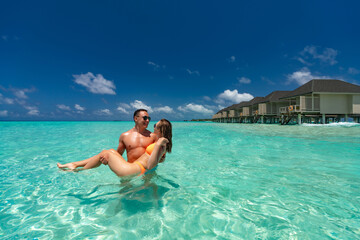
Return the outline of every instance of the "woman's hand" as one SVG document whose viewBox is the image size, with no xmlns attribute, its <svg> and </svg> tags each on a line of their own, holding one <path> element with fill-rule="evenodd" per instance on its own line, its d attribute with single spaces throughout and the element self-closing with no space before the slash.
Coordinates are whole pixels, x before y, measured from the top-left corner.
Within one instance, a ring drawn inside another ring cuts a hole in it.
<svg viewBox="0 0 360 240">
<path fill-rule="evenodd" d="M 159 140 L 155 143 L 158 145 L 162 147 L 165 147 L 168 142 L 169 142 L 168 139 L 167 139 L 163 137 L 159 138 Z"/>
</svg>

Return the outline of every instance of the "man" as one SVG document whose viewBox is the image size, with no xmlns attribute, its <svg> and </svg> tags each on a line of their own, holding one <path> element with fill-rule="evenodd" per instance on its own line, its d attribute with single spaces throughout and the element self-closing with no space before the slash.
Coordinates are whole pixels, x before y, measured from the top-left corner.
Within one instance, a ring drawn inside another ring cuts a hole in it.
<svg viewBox="0 0 360 240">
<path fill-rule="evenodd" d="M 127 156 L 127 160 L 131 163 L 138 159 L 142 154 L 144 154 L 147 146 L 155 142 L 155 135 L 146 129 L 147 128 L 151 118 L 149 116 L 147 110 L 143 109 L 139 109 L 134 112 L 133 118 L 135 123 L 135 127 L 128 131 L 121 134 L 119 140 L 119 145 L 117 151 L 121 156 L 126 149 Z"/>
</svg>

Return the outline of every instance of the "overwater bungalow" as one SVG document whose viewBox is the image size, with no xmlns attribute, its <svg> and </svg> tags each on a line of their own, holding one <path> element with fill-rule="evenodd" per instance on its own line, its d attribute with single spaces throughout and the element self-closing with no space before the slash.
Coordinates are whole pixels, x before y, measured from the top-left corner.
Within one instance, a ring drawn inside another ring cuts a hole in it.
<svg viewBox="0 0 360 240">
<path fill-rule="evenodd" d="M 356 122 L 360 122 L 360 86 L 339 80 L 327 79 L 314 79 L 292 91 L 275 91 L 264 97 L 256 97 L 249 101 L 236 104 L 223 109 L 214 115 L 212 119 L 216 122 L 261 123 L 277 123 L 286 124 L 295 123 L 299 124 L 304 123 L 321 123 L 338 122 L 342 119 L 347 122 L 350 117 Z"/>
<path fill-rule="evenodd" d="M 235 112 L 234 113 L 234 115 L 233 122 L 235 122 L 242 123 L 246 118 L 245 119 L 246 114 L 246 110 L 244 113 L 244 108 L 247 104 L 248 106 L 249 101 L 244 101 L 238 104 L 235 104 L 231 106 L 231 111 Z"/>
<path fill-rule="evenodd" d="M 258 113 L 260 117 L 260 122 L 263 123 L 279 123 L 281 114 L 280 113 L 280 108 L 288 106 L 288 102 L 279 99 L 290 93 L 292 91 L 275 91 L 265 96 L 263 100 L 259 102 L 258 107 Z"/>
<path fill-rule="evenodd" d="M 263 101 L 263 97 L 255 97 L 242 107 L 243 111 L 242 122 L 247 123 L 253 123 L 257 122 L 258 112 L 258 104 L 262 99 Z"/>
<path fill-rule="evenodd" d="M 283 124 L 289 121 L 296 121 L 299 125 L 303 122 L 324 123 L 331 121 L 339 122 L 341 118 L 348 122 L 348 118 L 351 117 L 357 122 L 359 121 L 360 113 L 360 86 L 345 82 L 340 80 L 324 79 L 314 79 L 289 93 L 280 99 L 288 101 L 288 105 L 280 108 L 280 112 L 282 115 L 284 120 Z"/>
</svg>

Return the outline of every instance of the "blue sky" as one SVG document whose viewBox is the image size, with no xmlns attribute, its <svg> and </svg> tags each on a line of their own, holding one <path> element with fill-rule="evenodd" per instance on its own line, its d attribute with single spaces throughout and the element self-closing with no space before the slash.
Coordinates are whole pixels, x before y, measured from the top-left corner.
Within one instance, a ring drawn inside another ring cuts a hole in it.
<svg viewBox="0 0 360 240">
<path fill-rule="evenodd" d="M 358 1 L 114 1 L 0 1 L 0 120 L 131 120 L 134 109 L 141 107 L 148 108 L 153 119 L 167 118 L 171 120 L 181 120 L 197 118 L 209 118 L 221 108 L 258 96 L 264 96 L 275 90 L 292 90 L 313 78 L 332 78 L 360 84 L 360 18 Z"/>
</svg>

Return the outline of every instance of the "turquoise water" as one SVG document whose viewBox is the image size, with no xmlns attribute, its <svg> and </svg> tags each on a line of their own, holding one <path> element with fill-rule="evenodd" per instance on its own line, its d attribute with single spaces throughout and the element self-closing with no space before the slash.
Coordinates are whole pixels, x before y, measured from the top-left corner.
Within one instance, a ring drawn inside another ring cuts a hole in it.
<svg viewBox="0 0 360 240">
<path fill-rule="evenodd" d="M 155 173 L 146 177 L 135 177 L 127 181 L 122 181 L 105 166 L 75 173 L 57 170 L 56 164 L 84 159 L 104 149 L 117 147 L 119 134 L 133 127 L 132 122 L 0 122 L 0 239 L 85 239 L 114 239 L 268 239 L 359 239 L 360 231 L 360 126 L 355 124 L 322 126 L 318 125 L 289 126 L 173 122 L 173 151 Z"/>
</svg>

